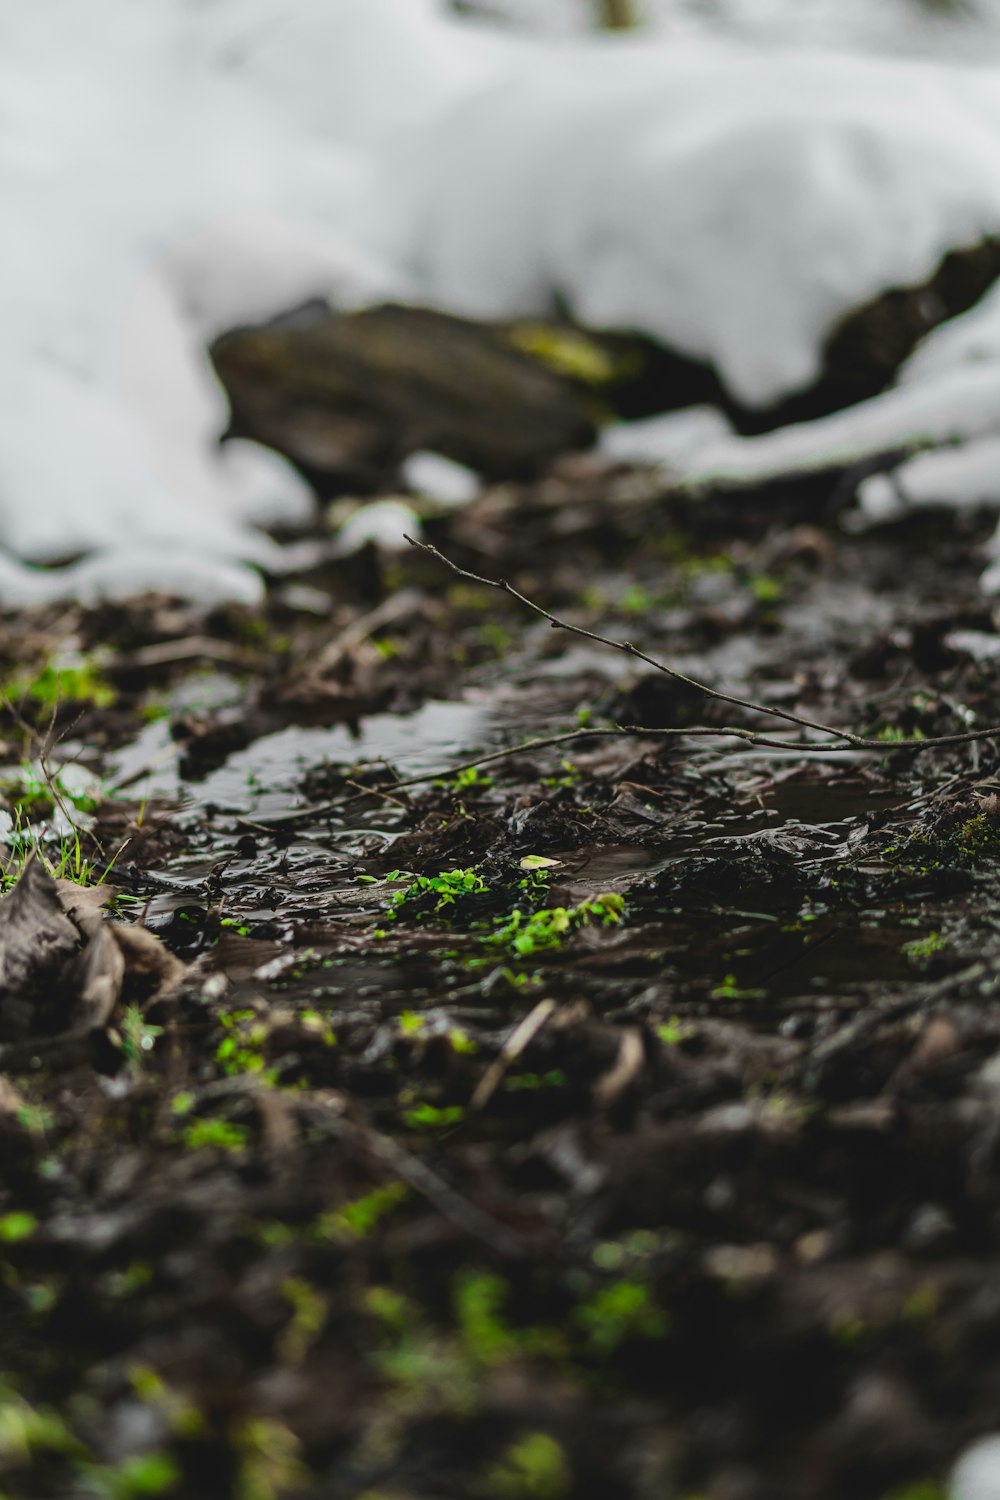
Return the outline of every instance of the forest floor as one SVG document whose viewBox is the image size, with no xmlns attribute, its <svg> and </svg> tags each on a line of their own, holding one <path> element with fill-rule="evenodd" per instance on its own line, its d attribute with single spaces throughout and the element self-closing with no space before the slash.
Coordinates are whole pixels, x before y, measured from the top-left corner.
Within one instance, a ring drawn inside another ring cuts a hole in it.
<svg viewBox="0 0 1000 1500">
<path fill-rule="evenodd" d="M 513 597 L 458 577 L 427 552 L 334 562 L 274 587 L 267 608 L 201 617 L 162 601 L 0 620 L 8 862 L 22 883 L 0 903 L 0 1490 L 5 1496 L 523 1500 L 934 1500 L 954 1457 L 1000 1411 L 1000 872 L 1000 781 L 996 740 L 910 751 L 893 742 L 1000 724 L 999 615 L 976 591 L 985 524 L 933 514 L 855 536 L 811 493 L 696 503 L 578 458 L 538 485 L 495 488 L 463 512 L 428 523 L 427 535 L 451 561 L 512 585 L 572 624 L 621 639 L 718 688 L 864 734 L 885 748 L 813 754 L 712 734 L 602 736 L 593 730 L 754 727 L 794 743 L 801 730 L 713 699 L 624 653 L 552 628 Z M 468 767 L 478 756 L 563 733 L 576 737 Z"/>
</svg>

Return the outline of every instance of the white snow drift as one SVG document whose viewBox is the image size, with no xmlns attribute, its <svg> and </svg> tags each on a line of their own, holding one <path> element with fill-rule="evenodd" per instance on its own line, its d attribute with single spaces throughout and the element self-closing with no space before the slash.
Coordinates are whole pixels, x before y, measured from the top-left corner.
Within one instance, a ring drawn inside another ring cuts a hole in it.
<svg viewBox="0 0 1000 1500">
<path fill-rule="evenodd" d="M 535 40 L 444 19 L 428 0 L 109 0 L 49 0 L 7 16 L 0 66 L 0 545 L 0 603 L 74 585 L 125 592 L 133 580 L 183 584 L 188 558 L 192 591 L 206 593 L 215 566 L 221 592 L 248 597 L 260 586 L 242 564 L 279 565 L 275 547 L 253 524 L 300 515 L 309 498 L 287 465 L 251 446 L 216 448 L 225 406 L 201 350 L 211 333 L 319 294 L 347 307 L 391 293 L 485 315 L 545 312 L 561 297 L 593 326 L 640 329 L 716 366 L 734 395 L 763 406 L 814 379 L 823 339 L 844 314 L 887 287 L 924 282 L 944 253 L 1000 232 L 1000 71 L 749 48 L 701 41 Z M 920 350 L 897 390 L 855 411 L 753 442 L 687 433 L 683 465 L 691 476 L 745 476 L 922 442 L 964 446 L 912 460 L 899 477 L 917 498 L 1000 499 L 992 474 L 1000 441 L 1000 303 L 993 299 Z M 17 559 L 41 562 L 86 552 L 86 575 L 27 572 Z M 872 479 L 864 497 L 875 510 L 888 501 Z"/>
</svg>

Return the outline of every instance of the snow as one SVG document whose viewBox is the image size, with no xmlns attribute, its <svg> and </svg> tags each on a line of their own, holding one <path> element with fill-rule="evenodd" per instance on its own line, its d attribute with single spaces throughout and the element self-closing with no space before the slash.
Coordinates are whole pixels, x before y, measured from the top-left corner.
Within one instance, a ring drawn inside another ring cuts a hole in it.
<svg viewBox="0 0 1000 1500">
<path fill-rule="evenodd" d="M 415 494 L 429 498 L 445 509 L 459 509 L 470 503 L 481 490 L 480 477 L 468 467 L 437 453 L 420 450 L 410 455 L 401 466 L 401 476 L 406 484 Z"/>
<path fill-rule="evenodd" d="M 678 352 L 712 363 L 733 395 L 748 406 L 763 407 L 810 384 L 819 373 L 822 342 L 846 314 L 893 285 L 918 285 L 929 278 L 945 253 L 1000 230 L 1000 76 L 818 53 L 753 54 L 739 48 L 690 42 L 679 48 L 608 40 L 538 53 L 500 82 L 447 111 L 419 140 L 420 163 L 406 149 L 380 194 L 384 236 L 426 299 L 473 316 L 499 317 L 552 311 L 558 293 L 591 328 L 640 329 Z"/>
<path fill-rule="evenodd" d="M 405 550 L 408 545 L 407 538 L 420 539 L 422 532 L 421 520 L 416 511 L 402 499 L 397 497 L 384 497 L 358 509 L 340 526 L 335 539 L 336 549 L 340 555 L 351 555 L 370 543 L 388 552 Z"/>
<path fill-rule="evenodd" d="M 693 36 L 725 37 L 772 47 L 792 45 L 819 48 L 979 62 L 1000 60 L 1000 0 L 961 0 L 953 5 L 914 0 L 780 0 L 652 0 L 635 0 L 634 8 L 642 26 L 651 33 L 677 39 Z M 592 29 L 600 15 L 599 0 L 481 0 L 481 12 L 502 18 L 515 27 L 541 35 L 567 37 Z"/>
<path fill-rule="evenodd" d="M 80 553 L 146 564 L 135 574 L 138 588 L 162 560 L 163 580 L 203 597 L 214 557 L 223 595 L 233 596 L 236 563 L 269 563 L 276 549 L 250 522 L 301 519 L 308 499 L 299 477 L 277 457 L 246 445 L 216 449 L 227 406 L 203 351 L 206 338 L 231 323 L 253 320 L 314 294 L 350 307 L 380 295 L 385 285 L 381 268 L 346 242 L 341 225 L 368 169 L 354 147 L 337 137 L 339 116 L 324 122 L 319 78 L 310 95 L 254 70 L 267 36 L 287 30 L 279 6 L 221 0 L 209 13 L 185 0 L 157 0 L 138 8 L 124 0 L 97 0 L 85 9 L 62 0 L 8 14 L 0 66 L 0 196 L 5 224 L 0 256 L 0 541 L 12 553 L 0 584 L 0 602 L 38 591 L 39 576 L 18 568 L 16 560 L 51 561 Z M 242 593 L 259 596 L 260 580 L 247 573 Z M 53 576 L 48 587 L 79 580 L 72 572 Z M 178 559 L 190 558 L 189 586 Z"/>
<path fill-rule="evenodd" d="M 214 567 L 223 595 L 260 593 L 255 567 L 281 569 L 279 550 L 257 527 L 307 515 L 311 498 L 290 466 L 251 445 L 217 447 L 226 405 L 204 354 L 204 342 L 223 327 L 263 318 L 315 295 L 349 309 L 391 294 L 486 317 L 544 314 L 563 298 L 589 326 L 638 329 L 715 366 L 733 395 L 763 407 L 813 381 L 824 339 L 843 315 L 888 287 L 926 281 L 943 254 L 1000 231 L 1000 69 L 761 47 L 768 26 L 792 24 L 786 0 L 758 9 L 754 44 L 697 37 L 692 4 L 665 37 L 543 40 L 444 19 L 430 0 L 97 0 L 50 0 L 7 16 L 0 66 L 0 328 L 0 545 L 0 604 L 58 589 L 121 590 L 126 559 L 138 583 L 161 579 L 205 598 Z M 756 440 L 727 436 L 717 421 L 696 440 L 676 426 L 657 451 L 697 483 L 714 476 L 732 481 L 922 446 L 959 445 L 910 457 L 891 483 L 873 474 L 861 489 L 872 515 L 892 510 L 900 490 L 915 499 L 1000 500 L 993 478 L 1000 435 L 1000 293 L 926 342 L 890 393 L 850 412 Z M 84 554 L 84 564 L 48 575 L 24 566 Z M 730 33 L 747 31 L 750 8 L 725 0 Z M 834 10 L 800 3 L 800 19 Z"/>
<path fill-rule="evenodd" d="M 949 1500 L 1000 1500 L 1000 1435 L 993 1434 L 979 1439 L 968 1448 L 958 1461 L 953 1470 L 948 1491 Z"/>
</svg>

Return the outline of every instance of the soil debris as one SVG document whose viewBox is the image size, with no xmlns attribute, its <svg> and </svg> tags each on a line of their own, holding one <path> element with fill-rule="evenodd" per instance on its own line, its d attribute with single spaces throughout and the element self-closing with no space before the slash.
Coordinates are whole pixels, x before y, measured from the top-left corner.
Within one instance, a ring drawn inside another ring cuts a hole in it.
<svg viewBox="0 0 1000 1500">
<path fill-rule="evenodd" d="M 916 746 L 1000 722 L 996 620 L 976 594 L 978 524 L 929 514 L 861 539 L 804 495 L 737 503 L 648 494 L 634 475 L 595 469 L 489 489 L 466 511 L 426 520 L 433 543 L 470 571 L 497 575 L 585 631 L 634 641 L 688 677 L 865 738 L 808 760 L 786 722 L 781 749 L 719 732 L 768 729 L 749 707 L 710 701 L 636 657 L 554 631 L 510 596 L 447 573 L 427 554 L 320 560 L 301 580 L 328 611 L 297 610 L 278 589 L 264 608 L 200 617 L 165 601 L 0 622 L 0 657 L 24 641 L 2 724 L 9 887 L 0 902 L 0 1305 L 6 1350 L 0 1393 L 0 1487 L 26 1497 L 140 1496 L 632 1497 L 636 1500 L 881 1500 L 940 1495 L 955 1455 L 996 1425 L 1000 1102 L 999 763 L 994 739 Z"/>
</svg>

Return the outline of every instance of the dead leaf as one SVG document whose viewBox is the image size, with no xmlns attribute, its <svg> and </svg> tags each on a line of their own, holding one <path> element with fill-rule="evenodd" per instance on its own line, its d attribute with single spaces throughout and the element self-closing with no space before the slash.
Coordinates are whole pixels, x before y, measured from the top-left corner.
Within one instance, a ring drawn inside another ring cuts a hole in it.
<svg viewBox="0 0 1000 1500">
<path fill-rule="evenodd" d="M 13 1021 L 15 1030 L 21 1029 L 25 1004 L 44 989 L 50 993 L 58 984 L 61 971 L 77 950 L 80 934 L 61 906 L 56 883 L 39 861 L 31 858 L 13 889 L 0 900 L 0 1016 L 6 1022 Z"/>
<path fill-rule="evenodd" d="M 111 927 L 105 924 L 96 930 L 80 960 L 78 1003 L 83 1009 L 81 1023 L 89 1029 L 99 1029 L 109 1023 L 121 994 L 126 971 L 125 957 Z"/>
<path fill-rule="evenodd" d="M 116 893 L 115 888 L 107 885 L 82 886 L 66 879 L 53 881 L 63 910 L 84 936 L 93 937 L 102 926 L 106 918 L 105 908 Z"/>
<path fill-rule="evenodd" d="M 127 973 L 146 975 L 159 980 L 159 992 L 168 991 L 176 987 L 188 972 L 188 965 L 171 953 L 155 935 L 142 926 L 127 926 L 114 923 L 109 928 L 124 957 Z"/>
</svg>

